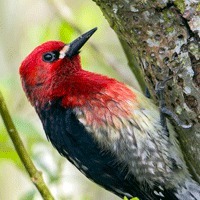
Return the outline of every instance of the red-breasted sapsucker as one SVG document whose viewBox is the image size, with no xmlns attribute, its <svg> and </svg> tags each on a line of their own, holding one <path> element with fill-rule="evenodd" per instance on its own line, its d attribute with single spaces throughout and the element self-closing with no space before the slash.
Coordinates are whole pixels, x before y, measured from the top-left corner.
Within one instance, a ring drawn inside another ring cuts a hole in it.
<svg viewBox="0 0 200 200">
<path fill-rule="evenodd" d="M 73 164 L 87 177 L 103 187 L 121 197 L 138 197 L 142 200 L 147 200 L 166 199 L 171 200 L 175 199 L 184 200 L 200 199 L 200 187 L 191 177 L 188 171 L 173 130 L 167 133 L 165 128 L 160 124 L 160 114 L 158 109 L 152 102 L 152 101 L 132 88 L 114 79 L 104 76 L 86 71 L 82 69 L 80 59 L 79 50 L 96 30 L 96 27 L 81 36 L 69 44 L 58 41 L 50 41 L 43 44 L 34 49 L 21 64 L 20 72 L 23 88 L 29 100 L 36 110 L 42 122 L 47 137 L 62 156 L 66 157 Z"/>
</svg>

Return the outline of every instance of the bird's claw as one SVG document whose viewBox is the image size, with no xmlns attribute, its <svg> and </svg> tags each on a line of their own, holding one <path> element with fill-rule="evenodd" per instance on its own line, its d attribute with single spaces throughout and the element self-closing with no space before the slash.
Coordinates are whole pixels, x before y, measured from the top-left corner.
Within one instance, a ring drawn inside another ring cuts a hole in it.
<svg viewBox="0 0 200 200">
<path fill-rule="evenodd" d="M 164 98 L 164 90 L 167 82 L 173 78 L 172 76 L 171 76 L 162 81 L 157 83 L 155 89 L 157 95 L 159 100 L 160 112 L 160 116 L 161 124 L 167 131 L 166 119 L 165 115 L 167 115 L 171 117 L 177 124 L 179 126 L 185 129 L 191 128 L 192 126 L 192 124 L 187 125 L 182 121 L 179 118 L 176 114 L 167 108 L 166 109 Z"/>
<path fill-rule="evenodd" d="M 192 124 L 188 124 L 188 125 L 184 123 L 184 122 L 180 120 L 178 116 L 173 112 L 167 108 L 165 107 L 164 107 L 160 108 L 160 109 L 162 113 L 167 115 L 171 117 L 177 124 L 179 126 L 185 129 L 191 128 L 192 126 Z"/>
<path fill-rule="evenodd" d="M 157 82 L 155 88 L 156 94 L 159 94 L 160 92 L 164 92 L 164 88 L 165 88 L 167 82 L 173 78 L 172 76 L 170 77 L 169 77 L 163 80 L 164 81 Z"/>
</svg>

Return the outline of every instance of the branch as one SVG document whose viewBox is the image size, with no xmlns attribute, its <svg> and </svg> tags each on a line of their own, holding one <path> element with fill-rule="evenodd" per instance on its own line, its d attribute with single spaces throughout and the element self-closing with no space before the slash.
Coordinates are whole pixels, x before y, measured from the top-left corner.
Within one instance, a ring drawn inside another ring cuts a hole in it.
<svg viewBox="0 0 200 200">
<path fill-rule="evenodd" d="M 40 193 L 44 200 L 52 200 L 54 199 L 48 188 L 45 183 L 43 179 L 42 174 L 41 172 L 37 170 L 29 156 L 20 137 L 12 120 L 4 100 L 0 90 L 0 113 L 4 122 L 5 126 L 10 137 L 13 143 L 18 155 L 20 158 L 30 177 L 32 181 L 35 185 Z"/>
</svg>

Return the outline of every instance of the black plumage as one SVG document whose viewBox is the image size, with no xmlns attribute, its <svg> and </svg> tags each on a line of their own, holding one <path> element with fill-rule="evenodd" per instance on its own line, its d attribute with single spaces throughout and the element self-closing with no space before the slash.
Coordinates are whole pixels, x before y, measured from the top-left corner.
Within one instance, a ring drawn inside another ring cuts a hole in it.
<svg viewBox="0 0 200 200">
<path fill-rule="evenodd" d="M 108 151 L 106 151 L 101 147 L 99 145 L 86 130 L 82 124 L 78 121 L 72 109 L 66 109 L 59 105 L 59 102 L 55 102 L 54 104 L 49 104 L 43 109 L 37 109 L 37 112 L 42 122 L 45 131 L 48 138 L 61 155 L 65 157 L 74 165 L 84 174 L 91 180 L 108 190 L 123 198 L 124 196 L 131 197 L 137 197 L 143 200 L 154 200 L 162 198 L 155 194 L 159 194 L 159 189 L 164 195 L 166 197 L 161 199 L 177 199 L 175 197 L 169 196 L 168 192 L 161 190 L 158 187 L 152 189 L 147 185 L 142 185 L 135 179 L 133 175 L 129 174 L 126 166 L 118 161 L 117 158 Z"/>
</svg>

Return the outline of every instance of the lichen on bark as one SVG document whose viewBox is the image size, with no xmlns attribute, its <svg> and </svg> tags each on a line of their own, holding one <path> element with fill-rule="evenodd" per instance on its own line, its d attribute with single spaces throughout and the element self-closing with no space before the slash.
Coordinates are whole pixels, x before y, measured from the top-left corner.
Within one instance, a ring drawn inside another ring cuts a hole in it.
<svg viewBox="0 0 200 200">
<path fill-rule="evenodd" d="M 173 79 L 169 81 L 165 90 L 165 100 L 168 108 L 174 111 L 184 122 L 193 124 L 192 128 L 188 129 L 183 129 L 179 127 L 172 121 L 178 134 L 178 138 L 180 143 L 189 168 L 195 179 L 200 182 L 200 106 L 200 93 L 199 89 L 200 85 L 200 22 L 199 18 L 200 12 L 199 6 L 199 1 L 193 0 L 189 1 L 183 0 L 179 1 L 157 0 L 152 1 L 142 0 L 92 0 L 97 3 L 116 34 L 126 42 L 135 58 L 137 64 L 146 81 L 146 83 L 152 95 L 156 101 L 155 87 L 156 83 L 173 75 Z"/>
</svg>

